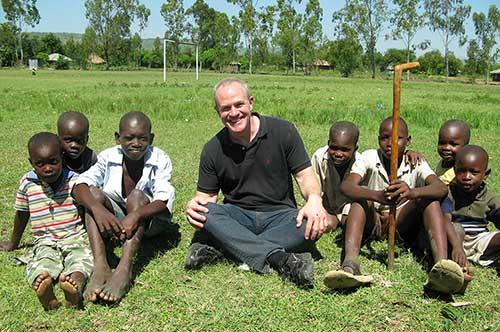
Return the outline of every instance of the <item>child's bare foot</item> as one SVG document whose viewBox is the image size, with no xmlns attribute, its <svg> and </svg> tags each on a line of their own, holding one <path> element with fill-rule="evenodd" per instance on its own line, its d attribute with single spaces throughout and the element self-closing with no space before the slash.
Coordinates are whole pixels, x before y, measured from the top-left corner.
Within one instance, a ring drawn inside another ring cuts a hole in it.
<svg viewBox="0 0 500 332">
<path fill-rule="evenodd" d="M 116 269 L 111 278 L 104 286 L 102 290 L 98 293 L 100 298 L 105 301 L 110 302 L 119 302 L 125 294 L 129 288 L 131 279 L 131 273 L 127 271 L 123 271 L 119 269 Z"/>
<path fill-rule="evenodd" d="M 33 285 L 35 291 L 40 302 L 45 310 L 50 310 L 58 308 L 60 304 L 55 295 L 53 289 L 53 281 L 47 272 L 44 271 L 38 276 Z"/>
<path fill-rule="evenodd" d="M 85 289 L 83 296 L 85 300 L 93 302 L 97 301 L 100 290 L 103 289 L 106 282 L 112 277 L 112 272 L 109 266 L 101 266 L 103 267 L 94 266 L 94 269 Z"/>
<path fill-rule="evenodd" d="M 81 272 L 77 271 L 72 273 L 72 274 L 68 276 L 61 274 L 59 278 L 59 286 L 63 291 L 65 296 L 66 302 L 66 306 L 71 307 L 81 307 L 83 298 L 82 293 L 83 285 L 85 280 L 85 276 Z"/>
</svg>

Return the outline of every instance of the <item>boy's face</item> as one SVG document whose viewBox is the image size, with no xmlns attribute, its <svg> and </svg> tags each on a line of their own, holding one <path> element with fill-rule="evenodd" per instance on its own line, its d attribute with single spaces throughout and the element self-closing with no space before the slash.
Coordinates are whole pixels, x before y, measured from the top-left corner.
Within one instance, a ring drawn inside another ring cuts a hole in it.
<svg viewBox="0 0 500 332">
<path fill-rule="evenodd" d="M 455 161 L 456 155 L 460 150 L 466 143 L 464 135 L 460 128 L 451 126 L 442 128 L 439 133 L 438 144 L 438 152 L 443 161 L 447 163 L 454 163 Z"/>
<path fill-rule="evenodd" d="M 153 138 L 154 137 L 149 128 L 147 124 L 142 122 L 135 119 L 131 119 L 128 123 L 123 124 L 121 129 L 119 133 L 115 133 L 115 137 L 117 144 L 121 145 L 123 152 L 128 159 L 132 160 L 140 160 L 144 155 L 149 145 L 152 144 Z"/>
<path fill-rule="evenodd" d="M 60 138 L 62 146 L 63 153 L 71 159 L 76 159 L 81 156 L 86 147 L 88 140 L 88 128 L 83 124 L 76 121 L 69 121 L 62 124 L 58 129 L 58 134 Z"/>
<path fill-rule="evenodd" d="M 60 176 L 62 172 L 62 160 L 60 147 L 55 143 L 44 145 L 30 149 L 29 153 L 30 157 L 29 160 L 35 172 L 40 179 L 45 182 L 51 184 L 56 182 Z"/>
<path fill-rule="evenodd" d="M 382 125 L 380 129 L 378 140 L 379 140 L 379 146 L 382 151 L 383 155 L 388 159 L 392 158 L 391 157 L 392 146 L 391 141 L 392 121 L 385 121 Z M 398 135 L 398 158 L 400 161 L 403 156 L 407 146 L 410 140 L 408 136 L 408 132 L 400 122 L 399 126 Z"/>
<path fill-rule="evenodd" d="M 328 153 L 333 162 L 335 166 L 342 166 L 348 163 L 352 158 L 354 153 L 357 149 L 356 143 L 354 141 L 351 134 L 346 133 L 334 134 L 336 135 L 331 136 L 328 142 Z"/>
<path fill-rule="evenodd" d="M 467 154 L 460 158 L 456 160 L 455 167 L 455 176 L 457 184 L 462 188 L 464 192 L 473 192 L 478 189 L 482 182 L 483 182 L 487 172 L 486 165 L 486 161 L 484 157 L 473 154 Z"/>
</svg>

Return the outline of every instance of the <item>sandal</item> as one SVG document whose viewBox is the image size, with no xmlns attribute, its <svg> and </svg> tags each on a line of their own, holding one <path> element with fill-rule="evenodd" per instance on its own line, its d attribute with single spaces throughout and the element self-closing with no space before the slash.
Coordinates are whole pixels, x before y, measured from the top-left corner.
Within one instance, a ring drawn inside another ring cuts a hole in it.
<svg viewBox="0 0 500 332">
<path fill-rule="evenodd" d="M 456 263 L 454 261 L 446 259 L 442 259 L 437 262 L 432 268 L 428 275 L 428 280 L 425 286 L 426 287 L 435 291 L 443 293 L 451 294 L 459 292 L 462 288 L 464 284 L 464 274 L 461 267 Z"/>
<path fill-rule="evenodd" d="M 373 279 L 370 275 L 361 275 L 359 263 L 349 260 L 343 262 L 340 270 L 334 270 L 327 272 L 325 276 L 324 281 L 325 286 L 331 289 L 344 289 L 355 288 L 367 285 L 371 283 Z M 349 268 L 352 272 L 347 271 Z"/>
</svg>

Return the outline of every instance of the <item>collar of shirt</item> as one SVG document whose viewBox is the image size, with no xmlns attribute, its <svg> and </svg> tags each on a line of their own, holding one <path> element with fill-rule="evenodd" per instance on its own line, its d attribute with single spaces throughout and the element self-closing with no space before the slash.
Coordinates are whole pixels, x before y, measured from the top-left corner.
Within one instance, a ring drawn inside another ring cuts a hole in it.
<svg viewBox="0 0 500 332">
<path fill-rule="evenodd" d="M 449 186 L 452 193 L 455 198 L 459 200 L 470 200 L 471 198 L 469 195 L 458 188 L 456 181 L 453 181 Z M 487 187 L 485 182 L 482 182 L 477 193 L 473 198 L 473 201 L 480 201 L 486 196 L 487 192 Z"/>
<path fill-rule="evenodd" d="M 378 148 L 377 153 L 378 159 L 376 165 L 376 167 L 379 173 L 386 182 L 389 183 L 389 176 L 386 170 L 383 165 L 382 161 L 384 157 L 381 150 L 379 149 Z M 397 173 L 397 179 L 401 179 L 406 175 L 411 173 L 411 165 L 408 163 L 404 163 L 404 159 L 399 166 Z"/>
<path fill-rule="evenodd" d="M 76 175 L 76 173 L 70 170 L 65 167 L 63 167 L 62 171 L 61 180 L 58 185 L 55 189 L 54 191 L 58 190 L 63 186 L 65 182 L 68 182 L 66 180 Z M 41 184 L 44 188 L 51 188 L 49 184 L 44 181 L 40 179 L 34 170 L 31 170 L 27 175 L 27 179 L 34 182 Z"/>
<path fill-rule="evenodd" d="M 258 140 L 267 136 L 268 132 L 268 128 L 266 120 L 266 118 L 261 116 L 256 112 L 252 112 L 251 114 L 259 118 L 260 122 L 259 126 L 259 130 L 254 138 L 246 148 L 247 149 L 248 149 L 255 145 Z M 225 139 L 226 137 L 225 143 L 230 147 L 237 145 L 237 146 L 241 146 L 242 145 L 231 140 L 228 129 L 224 127 L 225 131 Z"/>
</svg>

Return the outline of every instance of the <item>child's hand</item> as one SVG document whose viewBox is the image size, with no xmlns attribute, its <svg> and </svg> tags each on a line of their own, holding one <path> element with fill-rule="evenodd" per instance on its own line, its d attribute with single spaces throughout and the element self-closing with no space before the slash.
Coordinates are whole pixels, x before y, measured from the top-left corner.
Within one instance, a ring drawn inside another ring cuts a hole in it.
<svg viewBox="0 0 500 332">
<path fill-rule="evenodd" d="M 0 241 L 0 251 L 11 251 L 17 249 L 17 246 L 13 243 L 10 241 Z"/>
<path fill-rule="evenodd" d="M 413 168 L 414 167 L 421 164 L 420 163 L 426 160 L 424 156 L 420 153 L 415 151 L 408 150 L 405 154 L 405 162 L 406 164 L 410 164 Z"/>
<path fill-rule="evenodd" d="M 119 238 L 122 232 L 122 227 L 120 223 L 114 215 L 103 207 L 94 211 L 94 218 L 99 230 L 103 237 L 110 238 L 114 237 Z"/>
<path fill-rule="evenodd" d="M 466 255 L 462 247 L 459 248 L 453 248 L 452 251 L 452 260 L 462 267 L 466 267 L 468 263 L 467 260 Z"/>
<path fill-rule="evenodd" d="M 137 229 L 139 224 L 140 218 L 138 214 L 134 212 L 131 212 L 123 219 L 121 223 L 123 228 L 122 233 L 120 236 L 120 240 L 123 241 L 132 237 Z"/>
<path fill-rule="evenodd" d="M 396 181 L 390 184 L 385 190 L 385 196 L 388 201 L 392 202 L 396 202 L 397 205 L 407 200 L 414 199 L 414 191 L 410 189 L 406 182 L 400 180 L 396 180 Z"/>
<path fill-rule="evenodd" d="M 375 198 L 374 200 L 379 203 L 384 205 L 388 205 L 391 204 L 391 201 L 387 199 L 386 195 L 386 191 L 384 190 L 380 191 L 376 191 L 375 194 Z"/>
</svg>

